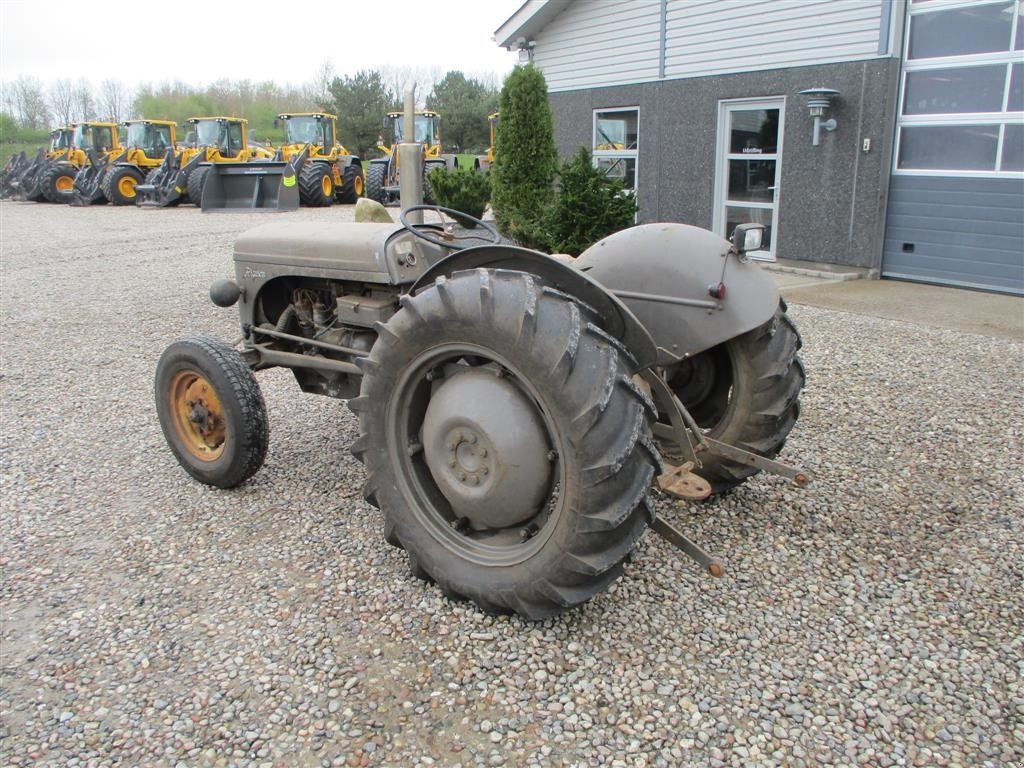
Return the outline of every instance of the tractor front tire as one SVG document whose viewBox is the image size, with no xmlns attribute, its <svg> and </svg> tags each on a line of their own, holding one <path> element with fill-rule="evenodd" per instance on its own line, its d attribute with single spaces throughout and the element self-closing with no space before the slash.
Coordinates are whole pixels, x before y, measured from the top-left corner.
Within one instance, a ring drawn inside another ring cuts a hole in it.
<svg viewBox="0 0 1024 768">
<path fill-rule="evenodd" d="M 79 169 L 69 163 L 57 163 L 45 170 L 41 183 L 41 193 L 44 199 L 52 203 L 66 203 L 69 199 L 66 193 L 70 193 L 73 188 L 74 180 Z"/>
<path fill-rule="evenodd" d="M 264 462 L 269 442 L 269 424 L 263 398 L 254 376 L 237 351 L 217 340 L 201 336 L 195 336 L 172 344 L 164 351 L 157 365 L 155 384 L 156 407 L 165 439 L 181 466 L 195 479 L 205 484 L 221 488 L 231 488 L 239 485 L 256 473 Z"/>
<path fill-rule="evenodd" d="M 344 204 L 354 204 L 363 196 L 364 190 L 364 182 L 361 165 L 354 163 L 353 162 L 342 170 L 342 183 L 338 193 L 338 201 Z"/>
<path fill-rule="evenodd" d="M 804 367 L 797 353 L 802 344 L 798 331 L 788 316 L 783 302 L 773 317 L 757 328 L 714 347 L 684 362 L 666 369 L 666 379 L 677 396 L 709 437 L 772 459 L 779 454 L 799 415 L 799 397 L 805 382 Z M 695 471 L 711 484 L 713 493 L 722 493 L 739 485 L 760 470 L 715 456 L 702 459 L 703 466 Z M 674 453 L 670 446 L 664 446 L 666 454 Z"/>
<path fill-rule="evenodd" d="M 298 180 L 300 196 L 300 202 L 304 205 L 314 207 L 323 207 L 330 206 L 334 200 L 335 188 L 331 165 L 324 162 L 308 162 L 300 172 Z"/>
<path fill-rule="evenodd" d="M 202 198 L 202 193 L 211 167 L 200 165 L 192 170 L 187 179 L 187 199 L 197 206 L 201 206 Z"/>
<path fill-rule="evenodd" d="M 134 205 L 137 198 L 135 187 L 144 180 L 140 171 L 130 166 L 115 166 L 106 173 L 100 185 L 101 190 L 107 199 L 115 206 L 128 205 Z"/>
<path fill-rule="evenodd" d="M 661 460 L 648 432 L 654 407 L 632 380 L 629 353 L 600 329 L 590 309 L 525 272 L 480 269 L 443 277 L 417 295 L 404 297 L 402 309 L 383 325 L 368 358 L 360 361 L 364 374 L 359 397 L 348 403 L 359 418 L 360 435 L 351 452 L 367 466 L 363 497 L 383 511 L 386 541 L 406 550 L 413 575 L 434 580 L 449 597 L 469 599 L 491 614 L 512 612 L 538 620 L 577 606 L 604 590 L 621 574 L 624 562 L 654 515 L 648 492 Z"/>
<path fill-rule="evenodd" d="M 387 167 L 385 163 L 371 163 L 367 172 L 366 179 L 366 197 L 382 204 L 385 204 L 385 194 L 384 190 Z"/>
</svg>

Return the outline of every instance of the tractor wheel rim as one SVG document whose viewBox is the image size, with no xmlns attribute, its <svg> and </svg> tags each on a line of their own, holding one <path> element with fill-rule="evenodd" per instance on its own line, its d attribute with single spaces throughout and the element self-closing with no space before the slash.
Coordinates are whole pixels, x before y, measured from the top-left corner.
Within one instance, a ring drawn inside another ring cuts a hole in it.
<svg viewBox="0 0 1024 768">
<path fill-rule="evenodd" d="M 74 180 L 72 177 L 65 175 L 57 176 L 55 183 L 55 187 L 58 191 L 63 192 L 70 191 L 73 187 Z"/>
<path fill-rule="evenodd" d="M 322 178 L 321 186 L 322 188 L 322 194 L 326 197 L 331 197 L 333 190 L 333 184 L 331 179 L 329 175 L 325 174 Z"/>
<path fill-rule="evenodd" d="M 569 501 L 566 492 L 566 463 L 561 457 L 571 450 L 535 389 L 521 372 L 492 350 L 466 343 L 450 343 L 427 350 L 410 364 L 396 384 L 388 412 L 386 432 L 389 460 L 397 466 L 398 488 L 421 525 L 439 543 L 456 556 L 487 566 L 507 566 L 523 562 L 538 553 L 550 538 Z M 424 422 L 433 383 L 444 370 L 458 369 L 470 358 L 505 379 L 518 390 L 523 401 L 530 404 L 543 437 L 526 437 L 527 451 L 534 450 L 548 463 L 544 470 L 530 469 L 512 478 L 511 486 L 522 479 L 533 487 L 522 488 L 521 496 L 532 498 L 525 508 L 501 493 L 502 508 L 493 512 L 466 513 L 475 493 L 487 494 L 486 481 L 502 471 L 499 464 L 506 448 L 493 445 L 494 423 L 481 423 L 469 418 L 458 424 L 441 419 L 441 428 L 431 431 Z M 426 444 L 430 439 L 440 440 L 440 449 Z"/>
<path fill-rule="evenodd" d="M 175 431 L 181 443 L 191 456 L 201 461 L 213 461 L 222 456 L 227 435 L 226 422 L 223 407 L 213 387 L 205 377 L 196 371 L 183 370 L 176 373 L 171 381 L 169 389 L 170 410 Z"/>
<path fill-rule="evenodd" d="M 120 179 L 117 186 L 119 193 L 126 198 L 133 198 L 135 195 L 135 190 L 136 182 L 134 178 L 130 176 L 125 176 Z"/>
<path fill-rule="evenodd" d="M 364 187 L 362 175 L 358 174 L 353 178 L 353 188 L 354 192 L 357 197 L 363 195 Z"/>
</svg>

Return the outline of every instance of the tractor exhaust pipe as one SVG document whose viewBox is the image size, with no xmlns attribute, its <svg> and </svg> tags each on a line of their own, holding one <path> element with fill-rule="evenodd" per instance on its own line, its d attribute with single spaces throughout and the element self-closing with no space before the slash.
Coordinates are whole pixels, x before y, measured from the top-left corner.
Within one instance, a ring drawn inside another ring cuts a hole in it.
<svg viewBox="0 0 1024 768">
<path fill-rule="evenodd" d="M 404 94 L 403 141 L 397 146 L 397 160 L 400 171 L 399 176 L 400 207 L 404 210 L 412 206 L 423 205 L 423 174 L 422 147 L 415 139 L 415 83 L 407 83 Z M 423 222 L 422 211 L 414 211 L 407 216 L 410 223 L 418 224 Z"/>
</svg>

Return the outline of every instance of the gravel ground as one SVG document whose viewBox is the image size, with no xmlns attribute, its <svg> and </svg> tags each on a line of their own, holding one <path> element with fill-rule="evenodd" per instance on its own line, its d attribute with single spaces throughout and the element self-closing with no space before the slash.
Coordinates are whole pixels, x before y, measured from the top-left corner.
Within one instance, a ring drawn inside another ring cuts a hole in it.
<svg viewBox="0 0 1024 768">
<path fill-rule="evenodd" d="M 1022 345 L 1013 342 L 809 307 L 791 308 L 804 337 L 808 378 L 803 413 L 783 456 L 816 472 L 818 482 L 803 492 L 761 476 L 719 502 L 658 509 L 727 560 L 726 578 L 712 581 L 650 532 L 618 585 L 580 610 L 544 623 L 488 617 L 409 576 L 402 553 L 383 544 L 378 513 L 360 499 L 361 468 L 347 453 L 356 425 L 344 403 L 301 393 L 287 371 L 260 373 L 274 438 L 264 470 L 239 491 L 216 491 L 191 482 L 166 450 L 154 414 L 150 384 L 158 354 L 174 338 L 198 331 L 235 338 L 235 312 L 214 308 L 204 296 L 211 280 L 229 274 L 232 238 L 266 216 L 3 203 L 0 356 L 2 511 L 2 667 L 0 751 L 3 765 L 301 766 L 818 765 L 1010 766 L 1024 764 L 1024 537 L 1022 533 Z M 352 215 L 350 207 L 288 213 L 289 220 L 332 221 Z"/>
</svg>

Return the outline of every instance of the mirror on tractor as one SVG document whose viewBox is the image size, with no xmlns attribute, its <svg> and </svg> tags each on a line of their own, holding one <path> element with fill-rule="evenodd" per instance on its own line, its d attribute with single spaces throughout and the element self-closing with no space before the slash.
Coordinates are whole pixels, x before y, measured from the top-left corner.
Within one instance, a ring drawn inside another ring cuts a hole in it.
<svg viewBox="0 0 1024 768">
<path fill-rule="evenodd" d="M 762 246 L 764 233 L 765 229 L 764 225 L 755 223 L 745 223 L 737 225 L 732 234 L 731 238 L 732 250 L 739 256 L 743 256 L 751 251 L 760 250 Z"/>
</svg>

